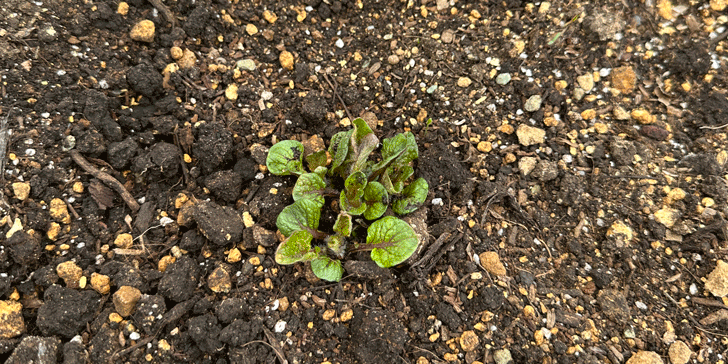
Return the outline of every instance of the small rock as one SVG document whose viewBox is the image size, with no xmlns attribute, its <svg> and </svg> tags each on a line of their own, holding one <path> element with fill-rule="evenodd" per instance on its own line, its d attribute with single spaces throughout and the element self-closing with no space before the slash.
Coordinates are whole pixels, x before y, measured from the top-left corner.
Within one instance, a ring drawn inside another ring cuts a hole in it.
<svg viewBox="0 0 728 364">
<path fill-rule="evenodd" d="M 708 275 L 707 280 L 704 287 L 714 295 L 718 297 L 725 297 L 728 293 L 728 263 L 721 260 L 719 260 L 715 269 Z"/>
<path fill-rule="evenodd" d="M 129 10 L 129 6 L 128 3 L 121 1 L 123 2 L 119 2 L 117 9 L 117 13 L 123 16 L 125 16 L 127 15 Z"/>
<path fill-rule="evenodd" d="M 184 53 L 184 52 L 180 47 L 174 46 L 170 48 L 170 55 L 174 60 L 178 60 L 183 57 Z"/>
<path fill-rule="evenodd" d="M 583 120 L 587 121 L 594 120 L 592 119 L 596 118 L 596 112 L 595 110 L 590 108 L 591 109 L 587 109 L 581 112 L 581 116 Z"/>
<path fill-rule="evenodd" d="M 651 351 L 639 351 L 632 356 L 629 360 L 627 360 L 626 364 L 664 364 L 663 360 L 661 359 L 660 355 L 655 352 Z"/>
<path fill-rule="evenodd" d="M 623 139 L 616 136 L 609 145 L 612 158 L 617 165 L 631 165 L 635 157 L 636 151 L 636 147 L 632 141 Z"/>
<path fill-rule="evenodd" d="M 16 182 L 12 184 L 12 186 L 15 197 L 19 200 L 23 201 L 28 198 L 30 191 L 30 184 L 26 182 Z"/>
<path fill-rule="evenodd" d="M 52 337 L 26 336 L 18 345 L 10 356 L 5 362 L 5 364 L 25 364 L 32 363 L 47 364 L 59 362 L 59 357 L 61 342 L 58 338 Z"/>
<path fill-rule="evenodd" d="M 150 43 L 153 42 L 155 33 L 155 27 L 154 23 L 150 20 L 145 19 L 135 24 L 130 33 L 131 39 L 137 41 Z"/>
<path fill-rule="evenodd" d="M 442 33 L 441 38 L 442 42 L 447 44 L 452 43 L 453 39 L 454 41 L 454 36 L 455 32 L 454 31 L 450 29 L 447 29 Z"/>
<path fill-rule="evenodd" d="M 526 156 L 527 157 L 523 157 L 519 160 L 518 167 L 521 172 L 524 176 L 528 176 L 534 169 L 538 162 L 538 158 L 534 157 L 530 157 Z"/>
<path fill-rule="evenodd" d="M 500 73 L 496 78 L 496 83 L 499 85 L 505 85 L 509 83 L 511 79 L 511 77 L 510 73 Z"/>
<path fill-rule="evenodd" d="M 563 80 L 559 80 L 554 83 L 554 87 L 557 91 L 561 91 L 567 88 L 568 86 L 568 85 L 567 81 Z"/>
<path fill-rule="evenodd" d="M 67 261 L 57 265 L 56 269 L 57 275 L 65 281 L 67 287 L 70 288 L 75 289 L 79 288 L 79 282 L 83 274 L 83 270 L 73 261 Z"/>
<path fill-rule="evenodd" d="M 110 293 L 110 277 L 106 275 L 96 273 L 92 273 L 90 280 L 91 287 L 97 292 L 103 295 Z"/>
<path fill-rule="evenodd" d="M 585 90 L 580 87 L 575 87 L 572 93 L 573 98 L 579 101 L 585 96 Z"/>
<path fill-rule="evenodd" d="M 289 70 L 293 70 L 294 66 L 294 58 L 292 54 L 288 51 L 284 50 L 279 55 L 279 61 L 282 67 Z"/>
<path fill-rule="evenodd" d="M 635 86 L 636 80 L 636 76 L 634 71 L 631 66 L 624 66 L 612 70 L 611 77 L 611 85 L 622 93 L 624 94 L 628 94 L 632 92 Z"/>
<path fill-rule="evenodd" d="M 158 266 L 157 270 L 160 272 L 164 273 L 169 265 L 170 265 L 176 261 L 176 260 L 175 256 L 171 255 L 167 255 L 159 259 L 157 264 Z"/>
<path fill-rule="evenodd" d="M 457 82 L 457 85 L 462 88 L 463 88 L 467 87 L 471 85 L 472 81 L 470 78 L 466 77 L 460 77 Z"/>
<path fill-rule="evenodd" d="M 606 289 L 599 292 L 597 296 L 597 300 L 605 316 L 615 322 L 622 322 L 631 318 L 630 310 L 624 293 L 618 290 L 612 289 Z"/>
<path fill-rule="evenodd" d="M 127 233 L 122 233 L 117 236 L 114 241 L 114 245 L 120 248 L 124 249 L 128 249 L 132 247 L 133 245 L 133 238 L 131 234 Z"/>
<path fill-rule="evenodd" d="M 254 24 L 250 23 L 248 24 L 247 24 L 245 29 L 247 33 L 248 34 L 252 36 L 258 33 L 258 29 Z"/>
<path fill-rule="evenodd" d="M 539 95 L 532 95 L 526 102 L 524 105 L 524 109 L 529 112 L 534 112 L 538 110 L 541 106 L 542 101 L 542 97 Z"/>
<path fill-rule="evenodd" d="M 598 134 L 606 134 L 609 130 L 608 126 L 607 125 L 603 123 L 597 122 L 598 123 L 594 123 L 594 127 Z"/>
<path fill-rule="evenodd" d="M 441 11 L 447 9 L 449 6 L 449 0 L 436 0 L 436 6 L 438 11 Z"/>
<path fill-rule="evenodd" d="M 615 240 L 619 242 L 616 246 L 621 247 L 626 246 L 633 239 L 634 235 L 633 231 L 631 227 L 620 220 L 616 220 L 609 228 L 606 233 L 606 238 Z"/>
<path fill-rule="evenodd" d="M 621 16 L 621 12 L 615 12 L 597 7 L 595 7 L 594 14 L 588 15 L 584 21 L 585 25 L 590 31 L 598 36 L 599 40 L 604 41 L 614 39 L 617 33 L 621 32 L 625 26 L 625 22 Z"/>
<path fill-rule="evenodd" d="M 712 10 L 719 12 L 724 10 L 728 5 L 728 1 L 726 0 L 710 0 L 710 6 Z"/>
<path fill-rule="evenodd" d="M 183 56 L 178 60 L 177 61 L 178 66 L 182 69 L 189 69 L 195 67 L 197 59 L 195 53 L 188 49 L 183 50 Z"/>
<path fill-rule="evenodd" d="M 231 280 L 228 271 L 221 266 L 217 266 L 213 271 L 208 277 L 207 284 L 211 291 L 218 293 L 226 293 L 230 291 L 231 287 Z"/>
<path fill-rule="evenodd" d="M 15 233 L 23 230 L 22 222 L 19 218 L 15 218 L 15 219 L 12 226 L 8 232 L 6 234 L 6 239 L 8 239 L 12 237 Z"/>
<path fill-rule="evenodd" d="M 484 153 L 488 153 L 488 152 L 492 151 L 492 143 L 485 141 L 480 141 L 477 145 L 477 150 Z"/>
<path fill-rule="evenodd" d="M 265 10 L 263 13 L 263 17 L 268 23 L 272 24 L 276 22 L 278 18 L 276 14 L 268 10 Z"/>
<path fill-rule="evenodd" d="M 237 100 L 238 96 L 238 86 L 235 84 L 229 84 L 225 91 L 225 97 L 229 100 L 233 101 Z"/>
<path fill-rule="evenodd" d="M 551 3 L 547 1 L 545 1 L 540 4 L 538 11 L 539 14 L 543 14 L 548 13 L 549 9 L 550 9 Z"/>
<path fill-rule="evenodd" d="M 494 360 L 496 364 L 512 364 L 513 362 L 512 356 L 509 350 L 507 349 L 499 349 L 501 350 L 496 350 L 493 354 L 493 360 Z"/>
<path fill-rule="evenodd" d="M 274 246 L 277 242 L 275 232 L 266 229 L 257 225 L 252 226 L 253 239 L 255 244 L 266 247 L 270 247 Z"/>
<path fill-rule="evenodd" d="M 460 340 L 460 344 L 463 351 L 468 352 L 475 350 L 479 344 L 479 338 L 476 333 L 472 330 L 467 330 L 461 335 Z"/>
<path fill-rule="evenodd" d="M 62 200 L 58 198 L 54 198 L 51 202 L 49 211 L 52 218 L 57 221 L 61 222 L 65 224 L 69 224 L 71 222 L 71 218 L 68 211 L 66 203 Z"/>
<path fill-rule="evenodd" d="M 629 120 L 630 116 L 630 115 L 625 109 L 620 106 L 616 106 L 613 110 L 613 114 L 616 119 L 619 120 Z"/>
<path fill-rule="evenodd" d="M 673 13 L 673 8 L 672 4 L 670 0 L 658 0 L 657 2 L 658 14 L 663 18 L 667 20 L 671 20 L 674 18 Z"/>
<path fill-rule="evenodd" d="M 520 144 L 526 146 L 534 145 L 543 143 L 545 138 L 545 130 L 534 127 L 529 126 L 525 124 L 521 124 L 516 131 L 517 136 Z"/>
<path fill-rule="evenodd" d="M 680 217 L 680 211 L 669 207 L 664 207 L 654 213 L 655 221 L 662 224 L 668 228 L 673 227 Z"/>
<path fill-rule="evenodd" d="M 674 202 L 682 200 L 687 196 L 686 192 L 683 189 L 679 188 L 674 188 L 668 192 L 666 197 L 665 199 L 665 203 L 671 206 Z"/>
<path fill-rule="evenodd" d="M 393 54 L 393 55 L 388 56 L 387 61 L 388 63 L 393 65 L 399 63 L 400 61 L 399 57 L 398 56 Z"/>
<path fill-rule="evenodd" d="M 643 135 L 656 140 L 661 141 L 667 140 L 669 138 L 670 132 L 663 128 L 655 125 L 643 125 L 639 132 Z"/>
<path fill-rule="evenodd" d="M 236 66 L 240 69 L 246 71 L 254 71 L 256 68 L 255 62 L 253 60 L 249 59 L 245 59 L 237 61 Z"/>
<path fill-rule="evenodd" d="M 671 364 L 685 364 L 689 362 L 692 352 L 688 346 L 682 341 L 678 340 L 671 344 L 668 352 Z"/>
<path fill-rule="evenodd" d="M 231 249 L 228 253 L 226 260 L 229 263 L 236 263 L 241 261 L 242 259 L 242 255 L 241 251 L 237 248 Z"/>
<path fill-rule="evenodd" d="M 113 297 L 113 301 L 116 312 L 123 317 L 127 317 L 133 313 L 137 303 L 141 296 L 140 290 L 134 287 L 128 286 L 122 286 L 114 293 Z"/>
<path fill-rule="evenodd" d="M 656 118 L 651 115 L 647 110 L 642 108 L 637 108 L 639 109 L 634 109 L 630 114 L 631 117 L 637 121 L 642 124 L 650 124 L 654 122 Z"/>
<path fill-rule="evenodd" d="M 543 182 L 547 182 L 556 179 L 558 176 L 558 163 L 554 161 L 549 161 L 543 160 L 539 162 L 531 173 L 531 176 Z"/>
<path fill-rule="evenodd" d="M 16 301 L 0 301 L 0 340 L 9 339 L 21 335 L 25 330 L 25 326 L 22 311 L 22 304 Z"/>
<path fill-rule="evenodd" d="M 497 252 L 492 251 L 488 251 L 480 254 L 479 256 L 480 262 L 484 269 L 490 273 L 497 276 L 506 276 L 507 272 L 505 267 L 501 261 Z"/>
<path fill-rule="evenodd" d="M 580 87 L 586 92 L 587 92 L 591 91 L 594 86 L 594 78 L 592 73 L 587 73 L 585 74 L 577 77 L 577 82 L 579 86 Z"/>
</svg>

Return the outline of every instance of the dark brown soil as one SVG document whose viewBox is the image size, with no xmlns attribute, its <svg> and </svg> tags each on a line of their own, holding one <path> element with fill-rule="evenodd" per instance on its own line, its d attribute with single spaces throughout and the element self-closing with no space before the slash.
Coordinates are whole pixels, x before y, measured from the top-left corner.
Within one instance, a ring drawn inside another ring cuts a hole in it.
<svg viewBox="0 0 728 364">
<path fill-rule="evenodd" d="M 0 361 L 7 363 L 498 363 L 660 363 L 639 359 L 649 351 L 668 363 L 723 363 L 728 353 L 728 300 L 715 282 L 726 282 L 728 191 L 726 179 L 728 109 L 725 1 L 602 1 L 589 2 L 332 0 L 239 1 L 213 0 L 44 1 L 4 0 L 0 6 L 0 182 Z M 377 267 L 363 253 L 348 257 L 341 283 L 320 282 L 305 264 L 278 266 L 272 256 L 279 242 L 275 218 L 291 200 L 293 177 L 272 176 L 265 168 L 266 151 L 279 140 L 328 141 L 358 116 L 372 122 L 380 139 L 405 131 L 415 133 L 420 151 L 414 174 L 427 180 L 431 190 L 423 211 L 429 237 L 414 258 L 390 270 Z M 151 42 L 131 39 L 132 28 L 144 19 L 156 26 Z M 131 286 L 141 294 L 124 318 L 119 287 Z"/>
</svg>

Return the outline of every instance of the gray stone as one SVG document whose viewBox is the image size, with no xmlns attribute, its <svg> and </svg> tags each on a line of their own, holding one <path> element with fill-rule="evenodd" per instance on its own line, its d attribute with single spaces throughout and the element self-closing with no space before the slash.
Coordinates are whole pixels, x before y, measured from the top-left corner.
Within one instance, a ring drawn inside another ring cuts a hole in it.
<svg viewBox="0 0 728 364">
<path fill-rule="evenodd" d="M 524 109 L 529 112 L 534 112 L 538 110 L 541 107 L 542 99 L 540 95 L 532 95 L 526 102 L 524 106 Z"/>
</svg>

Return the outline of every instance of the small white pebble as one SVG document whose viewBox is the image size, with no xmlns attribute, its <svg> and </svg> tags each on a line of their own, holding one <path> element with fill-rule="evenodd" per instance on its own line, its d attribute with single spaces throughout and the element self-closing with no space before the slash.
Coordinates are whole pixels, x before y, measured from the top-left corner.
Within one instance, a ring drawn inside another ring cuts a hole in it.
<svg viewBox="0 0 728 364">
<path fill-rule="evenodd" d="M 275 324 L 274 331 L 277 333 L 281 333 L 285 330 L 286 326 L 286 321 L 279 321 Z"/>
<path fill-rule="evenodd" d="M 694 283 L 692 283 L 689 287 L 689 291 L 691 295 L 695 295 L 698 294 L 698 289 L 696 284 Z"/>
<path fill-rule="evenodd" d="M 335 43 L 336 47 L 341 48 L 345 47 L 344 46 L 344 43 L 342 39 L 339 38 Z"/>
<path fill-rule="evenodd" d="M 137 340 L 141 338 L 140 334 L 136 332 L 132 332 L 129 336 L 129 339 L 133 340 Z"/>
<path fill-rule="evenodd" d="M 635 306 L 641 310 L 647 310 L 647 305 L 640 301 L 636 301 L 635 304 Z"/>
</svg>

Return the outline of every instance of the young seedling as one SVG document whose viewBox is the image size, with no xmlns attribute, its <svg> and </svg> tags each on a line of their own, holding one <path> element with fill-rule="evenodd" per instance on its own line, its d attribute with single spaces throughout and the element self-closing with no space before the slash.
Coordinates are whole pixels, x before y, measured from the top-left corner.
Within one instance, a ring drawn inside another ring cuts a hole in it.
<svg viewBox="0 0 728 364">
<path fill-rule="evenodd" d="M 282 210 L 275 223 L 285 238 L 276 251 L 275 259 L 278 264 L 286 265 L 301 262 L 310 262 L 312 270 L 317 277 L 330 281 L 339 281 L 343 275 L 342 259 L 350 253 L 370 250 L 370 256 L 380 267 L 387 268 L 400 264 L 412 255 L 420 242 L 410 224 L 386 212 L 391 209 L 392 214 L 403 215 L 416 211 L 426 200 L 429 188 L 428 183 L 422 177 L 409 182 L 414 173 L 412 163 L 418 156 L 418 148 L 413 133 L 407 132 L 383 139 L 380 157 L 371 158 L 380 141 L 362 118 L 353 121 L 354 129 L 338 133 L 332 137 L 328 150 L 304 155 L 304 147 L 300 142 L 289 140 L 280 142 L 271 147 L 266 162 L 269 172 L 278 175 L 294 175 L 299 176 L 291 194 L 295 202 Z M 323 208 L 334 204 L 325 202 L 327 197 L 338 198 L 337 218 L 330 232 L 319 230 L 319 221 Z M 367 226 L 365 239 L 359 236 L 363 230 L 354 225 L 354 216 L 360 216 L 371 224 Z M 304 171 L 304 161 L 308 166 L 309 172 Z"/>
</svg>

